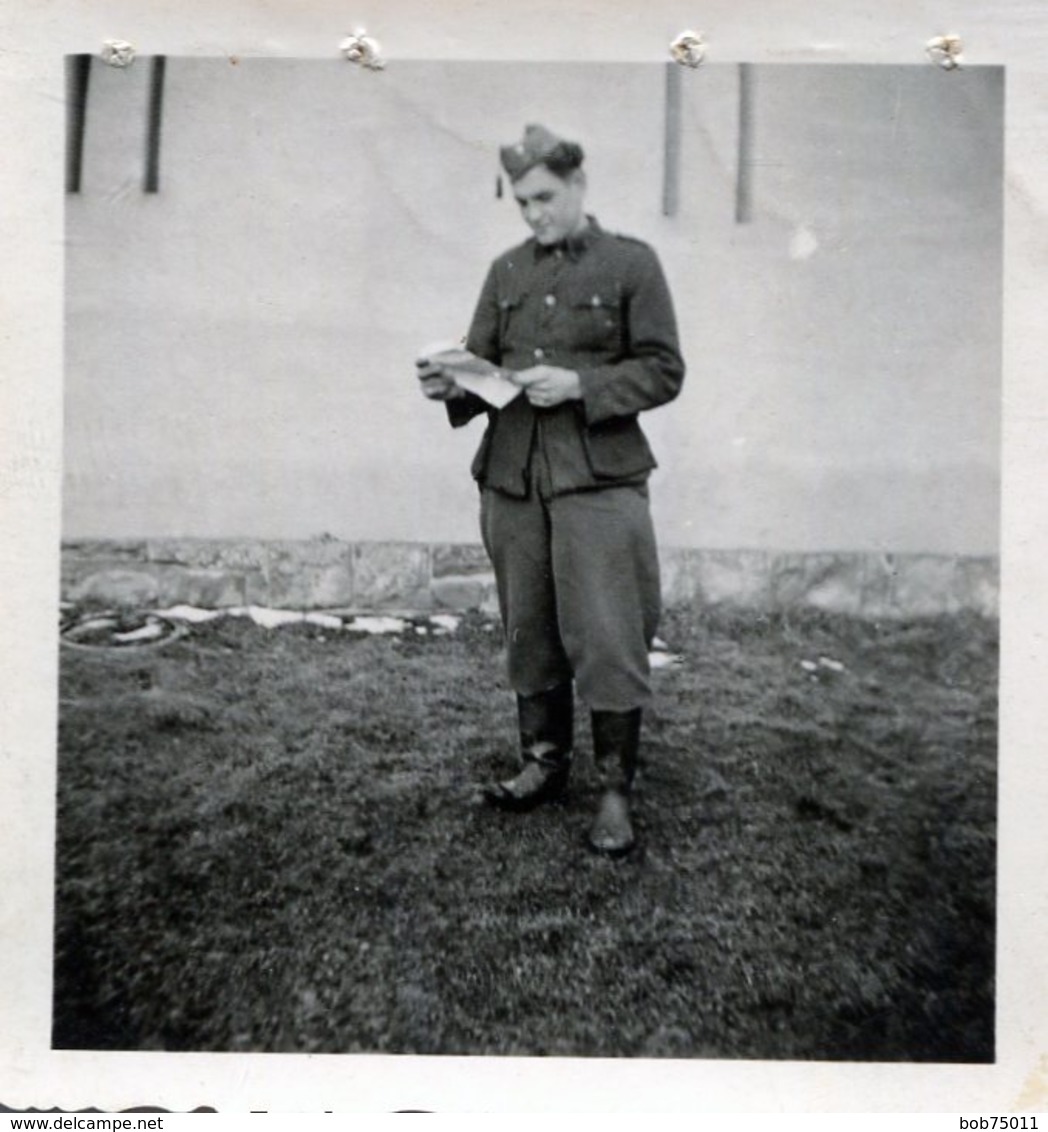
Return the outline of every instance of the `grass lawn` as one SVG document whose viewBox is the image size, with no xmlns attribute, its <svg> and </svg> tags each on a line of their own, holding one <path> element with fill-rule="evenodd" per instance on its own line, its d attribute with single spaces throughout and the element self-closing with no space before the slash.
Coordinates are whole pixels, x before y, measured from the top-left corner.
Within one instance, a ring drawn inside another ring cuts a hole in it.
<svg viewBox="0 0 1048 1132">
<path fill-rule="evenodd" d="M 836 616 L 673 611 L 660 632 L 684 664 L 658 672 L 637 791 L 638 851 L 621 862 L 595 857 L 583 843 L 596 792 L 587 726 L 580 726 L 578 771 L 568 800 L 522 816 L 492 811 L 479 802 L 475 786 L 514 764 L 514 699 L 505 684 L 498 629 L 476 614 L 450 636 L 367 637 L 300 624 L 270 631 L 234 618 L 198 626 L 162 650 L 62 651 L 53 1039 L 56 1048 L 983 1061 L 993 1060 L 997 649 L 994 625 L 971 616 L 878 625 Z"/>
</svg>

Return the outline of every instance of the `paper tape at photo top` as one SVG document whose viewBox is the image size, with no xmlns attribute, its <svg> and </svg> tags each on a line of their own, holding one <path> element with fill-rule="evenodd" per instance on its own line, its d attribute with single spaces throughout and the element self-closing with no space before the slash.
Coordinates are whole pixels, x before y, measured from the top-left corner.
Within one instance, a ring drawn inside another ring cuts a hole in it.
<svg viewBox="0 0 1048 1132">
<path fill-rule="evenodd" d="M 963 47 L 960 37 L 954 34 L 949 34 L 932 38 L 925 46 L 925 50 L 932 62 L 947 70 L 958 69 L 963 63 Z"/>
<path fill-rule="evenodd" d="M 686 30 L 674 39 L 669 48 L 669 52 L 676 62 L 689 67 L 698 67 L 704 60 L 706 56 L 706 45 L 702 33 Z"/>
<path fill-rule="evenodd" d="M 101 50 L 101 58 L 108 65 L 115 67 L 128 67 L 134 62 L 136 51 L 134 44 L 124 40 L 112 39 L 104 43 Z"/>
<path fill-rule="evenodd" d="M 341 41 L 339 49 L 348 61 L 361 64 L 364 68 L 374 70 L 383 70 L 386 64 L 381 54 L 381 46 L 377 40 L 367 34 L 366 29 L 360 28 Z"/>
</svg>

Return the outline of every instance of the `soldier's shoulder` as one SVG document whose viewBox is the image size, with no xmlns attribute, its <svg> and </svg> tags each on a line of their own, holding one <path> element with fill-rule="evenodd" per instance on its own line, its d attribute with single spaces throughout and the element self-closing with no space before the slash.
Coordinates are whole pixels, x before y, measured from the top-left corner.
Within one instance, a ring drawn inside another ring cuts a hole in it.
<svg viewBox="0 0 1048 1132">
<path fill-rule="evenodd" d="M 605 234 L 617 241 L 623 244 L 651 250 L 651 245 L 638 237 L 617 231 L 611 230 L 606 230 Z"/>
<path fill-rule="evenodd" d="M 608 238 L 608 247 L 613 254 L 628 260 L 639 262 L 649 262 L 658 258 L 654 248 L 647 242 L 637 237 L 627 234 L 606 230 L 605 234 Z"/>
</svg>

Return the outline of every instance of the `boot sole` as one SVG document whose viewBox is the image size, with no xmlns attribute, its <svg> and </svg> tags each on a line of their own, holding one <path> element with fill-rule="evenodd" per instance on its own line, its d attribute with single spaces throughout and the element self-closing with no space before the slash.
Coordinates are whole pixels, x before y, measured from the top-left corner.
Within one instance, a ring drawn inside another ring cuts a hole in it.
<svg viewBox="0 0 1048 1132">
<path fill-rule="evenodd" d="M 599 811 L 589 831 L 588 842 L 594 851 L 608 857 L 622 857 L 629 853 L 636 843 L 627 800 L 621 793 L 614 791 L 607 791 L 601 800 Z"/>
<path fill-rule="evenodd" d="M 518 796 L 499 783 L 485 786 L 483 790 L 484 800 L 494 808 L 510 812 L 528 812 L 544 804 L 556 802 L 563 799 L 566 789 L 564 784 L 556 784 L 530 795 Z"/>
<path fill-rule="evenodd" d="M 604 857 L 611 859 L 620 859 L 625 857 L 630 854 L 636 845 L 636 841 L 632 840 L 625 845 L 611 846 L 602 846 L 587 838 L 587 844 L 592 852 Z"/>
</svg>

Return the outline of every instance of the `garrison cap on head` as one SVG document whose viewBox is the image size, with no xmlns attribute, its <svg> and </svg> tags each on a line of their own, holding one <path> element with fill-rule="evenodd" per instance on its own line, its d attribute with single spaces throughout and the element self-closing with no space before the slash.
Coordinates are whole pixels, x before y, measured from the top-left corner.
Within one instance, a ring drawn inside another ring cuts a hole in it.
<svg viewBox="0 0 1048 1132">
<path fill-rule="evenodd" d="M 541 163 L 558 151 L 577 151 L 578 156 L 574 164 L 580 164 L 582 157 L 581 148 L 557 136 L 543 126 L 536 124 L 526 125 L 523 140 L 513 145 L 500 147 L 501 164 L 511 180 L 517 180 L 532 168 Z"/>
</svg>

